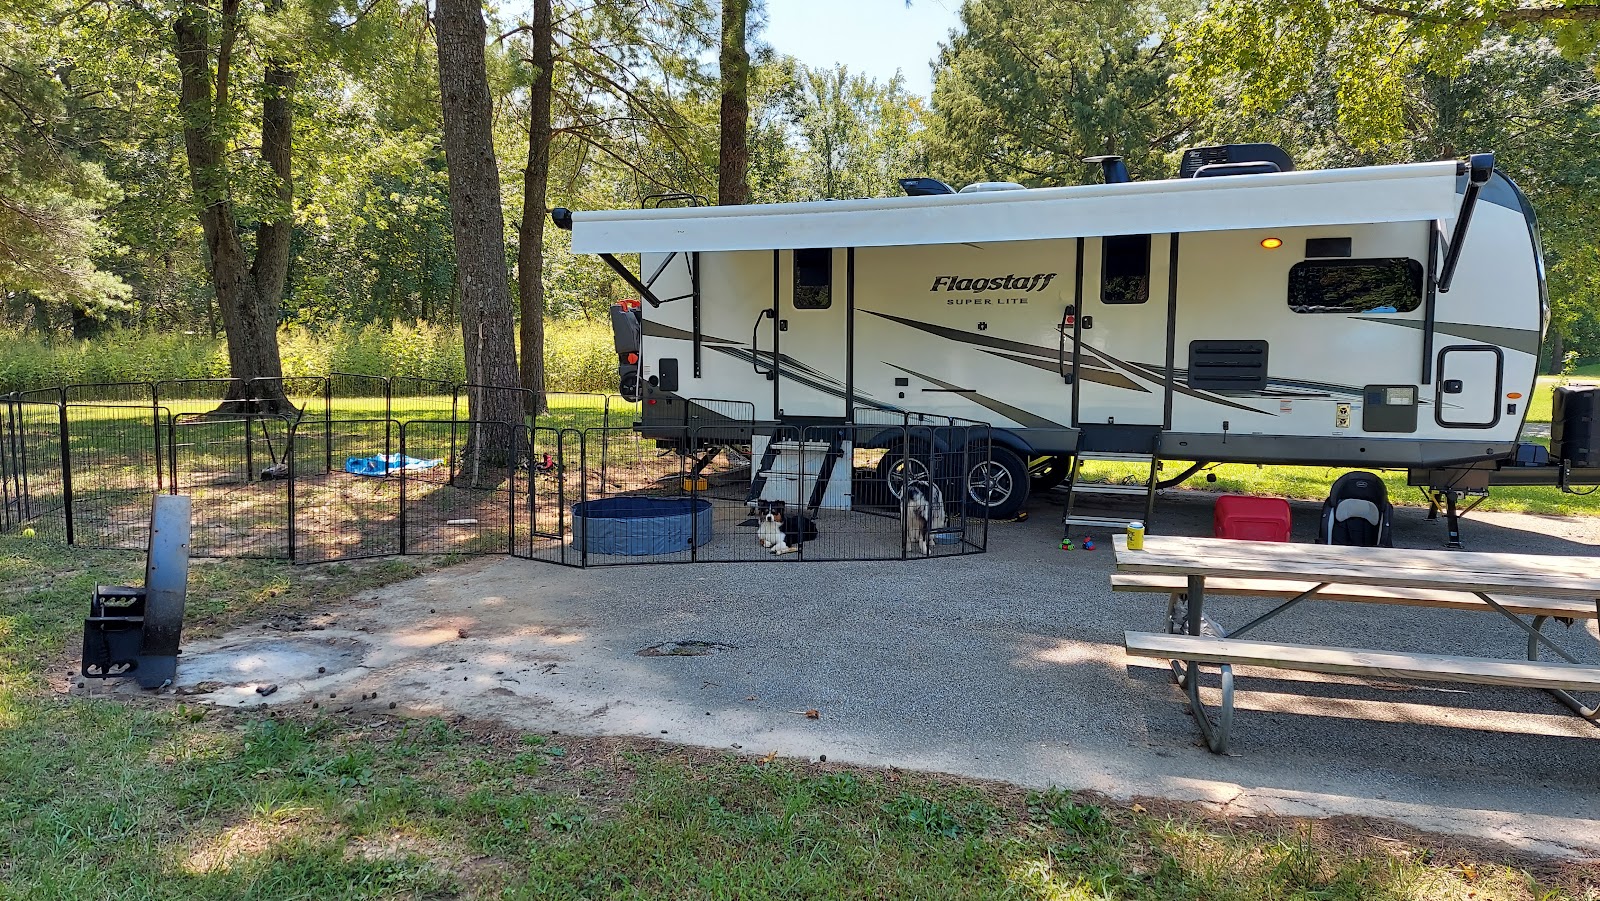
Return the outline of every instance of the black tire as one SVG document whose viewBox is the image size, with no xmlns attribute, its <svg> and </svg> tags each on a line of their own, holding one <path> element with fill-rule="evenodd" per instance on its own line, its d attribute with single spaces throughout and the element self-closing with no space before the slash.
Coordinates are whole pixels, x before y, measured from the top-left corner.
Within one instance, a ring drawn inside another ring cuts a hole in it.
<svg viewBox="0 0 1600 901">
<path fill-rule="evenodd" d="M 929 470 L 930 455 L 926 449 L 913 444 L 908 452 L 904 450 L 902 445 L 898 444 L 889 448 L 877 464 L 877 474 L 888 494 L 888 503 L 895 506 L 899 503 L 904 479 L 901 473 L 902 468 L 909 469 L 913 480 L 925 485 L 932 481 L 932 474 Z"/>
<path fill-rule="evenodd" d="M 1010 520 L 1024 509 L 1030 494 L 1030 479 L 1027 464 L 1018 454 L 1000 445 L 990 445 L 986 455 L 981 447 L 974 447 L 972 453 L 966 456 L 966 472 L 962 474 L 960 485 L 970 515 L 986 516 L 992 520 Z"/>
<path fill-rule="evenodd" d="M 1054 456 L 1042 458 L 1030 466 L 1030 493 L 1040 493 L 1054 488 L 1066 480 L 1071 470 L 1071 456 Z"/>
</svg>

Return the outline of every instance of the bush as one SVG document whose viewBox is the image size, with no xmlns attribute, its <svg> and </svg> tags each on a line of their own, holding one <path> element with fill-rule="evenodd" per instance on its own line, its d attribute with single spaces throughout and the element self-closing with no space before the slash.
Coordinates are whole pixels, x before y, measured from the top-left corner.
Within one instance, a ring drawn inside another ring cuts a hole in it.
<svg viewBox="0 0 1600 901">
<path fill-rule="evenodd" d="M 229 370 L 225 342 L 207 337 L 119 330 L 91 340 L 48 340 L 16 333 L 0 333 L 0 393 L 69 384 L 190 378 L 227 377 Z M 461 331 L 456 324 L 414 323 L 333 323 L 321 328 L 290 326 L 280 331 L 280 348 L 285 376 L 314 376 L 337 372 L 384 376 L 397 375 L 465 382 Z M 551 391 L 612 393 L 616 390 L 616 360 L 608 323 L 580 320 L 547 322 L 546 342 L 547 389 Z"/>
</svg>

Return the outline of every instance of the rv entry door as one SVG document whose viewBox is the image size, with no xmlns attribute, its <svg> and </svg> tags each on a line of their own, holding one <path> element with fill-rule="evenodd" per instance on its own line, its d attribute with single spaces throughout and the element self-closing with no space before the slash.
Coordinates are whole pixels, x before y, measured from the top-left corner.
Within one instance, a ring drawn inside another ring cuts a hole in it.
<svg viewBox="0 0 1600 901">
<path fill-rule="evenodd" d="M 1073 344 L 1073 426 L 1104 424 L 1164 426 L 1166 405 L 1164 372 L 1170 335 L 1168 294 L 1171 235 L 1126 235 L 1083 239 L 1081 305 L 1068 335 Z"/>
<path fill-rule="evenodd" d="M 778 375 L 777 408 L 781 416 L 844 418 L 850 414 L 848 395 L 850 340 L 849 253 L 846 249 L 816 248 L 779 251 L 776 338 Z"/>
</svg>

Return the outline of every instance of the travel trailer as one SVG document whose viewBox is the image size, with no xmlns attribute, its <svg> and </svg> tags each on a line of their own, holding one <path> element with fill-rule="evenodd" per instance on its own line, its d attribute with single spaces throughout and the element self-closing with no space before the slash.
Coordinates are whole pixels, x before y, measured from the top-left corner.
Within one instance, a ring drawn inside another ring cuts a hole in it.
<svg viewBox="0 0 1600 901">
<path fill-rule="evenodd" d="M 815 424 L 910 412 L 990 422 L 991 445 L 974 459 L 970 498 L 1003 519 L 1021 509 L 1030 491 L 1062 481 L 1076 457 L 1307 464 L 1456 472 L 1513 461 L 1532 392 L 1548 308 L 1538 229 L 1527 197 L 1482 154 L 1469 160 L 1297 172 L 1282 149 L 1260 144 L 1190 149 L 1177 178 L 1135 183 L 1117 158 L 1100 158 L 1106 183 L 1050 189 L 983 183 L 958 192 L 930 179 L 905 179 L 906 197 L 780 204 L 552 213 L 578 253 L 599 255 L 640 294 L 640 306 L 616 314 L 624 372 L 646 402 L 640 428 L 668 433 L 694 397 L 749 402 L 760 422 Z M 639 254 L 638 275 L 617 257 Z"/>
</svg>

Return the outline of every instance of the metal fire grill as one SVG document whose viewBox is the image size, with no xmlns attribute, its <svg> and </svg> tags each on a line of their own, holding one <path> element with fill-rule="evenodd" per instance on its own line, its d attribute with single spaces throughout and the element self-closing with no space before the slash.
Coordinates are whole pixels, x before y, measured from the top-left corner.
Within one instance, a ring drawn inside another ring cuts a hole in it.
<svg viewBox="0 0 1600 901">
<path fill-rule="evenodd" d="M 539 414 L 511 424 L 472 417 L 491 393 L 512 394 L 519 409 L 532 409 L 532 397 L 522 390 L 337 373 L 324 377 L 244 382 L 216 379 L 69 386 L 0 396 L 0 533 L 26 527 L 86 548 L 146 548 L 152 496 L 181 493 L 194 498 L 191 552 L 196 557 L 254 557 L 308 563 L 402 554 L 504 554 L 579 567 L 644 563 L 901 559 L 977 553 L 986 549 L 988 520 L 967 495 L 967 474 L 988 458 L 988 425 L 906 412 L 807 426 L 756 421 L 748 403 L 697 399 L 688 404 L 681 427 L 635 431 L 638 405 L 613 395 L 549 393 Z M 759 515 L 777 502 L 790 518 L 789 553 L 773 554 L 763 543 Z M 909 517 L 902 501 L 909 483 L 914 503 Z"/>
</svg>

